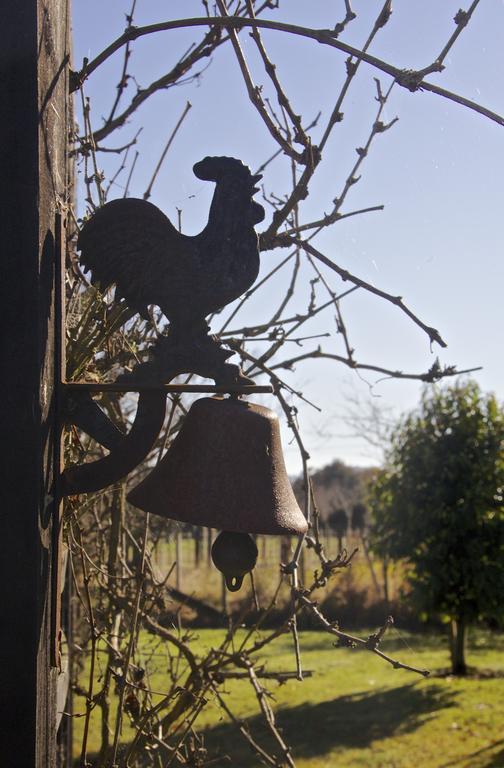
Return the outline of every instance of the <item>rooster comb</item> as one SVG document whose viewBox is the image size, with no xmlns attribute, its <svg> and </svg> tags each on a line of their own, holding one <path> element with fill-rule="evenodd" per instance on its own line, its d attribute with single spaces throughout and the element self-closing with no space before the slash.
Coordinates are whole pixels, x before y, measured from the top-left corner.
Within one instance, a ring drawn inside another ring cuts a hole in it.
<svg viewBox="0 0 504 768">
<path fill-rule="evenodd" d="M 203 180 L 219 181 L 226 176 L 233 176 L 236 178 L 241 178 L 245 181 L 250 181 L 254 186 L 262 177 L 262 175 L 253 175 L 249 167 L 236 158 L 221 156 L 205 157 L 205 158 L 193 166 L 193 171 L 197 177 Z"/>
</svg>

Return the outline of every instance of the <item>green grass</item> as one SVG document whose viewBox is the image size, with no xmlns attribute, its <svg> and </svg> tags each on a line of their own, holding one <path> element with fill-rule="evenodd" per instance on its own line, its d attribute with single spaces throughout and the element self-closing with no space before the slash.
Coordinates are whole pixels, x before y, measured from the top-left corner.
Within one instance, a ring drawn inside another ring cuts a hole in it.
<svg viewBox="0 0 504 768">
<path fill-rule="evenodd" d="M 431 677 L 425 679 L 404 670 L 396 670 L 370 653 L 358 650 L 334 648 L 329 636 L 320 632 L 304 632 L 301 637 L 303 667 L 314 674 L 302 682 L 292 681 L 282 685 L 267 681 L 274 698 L 274 709 L 285 739 L 291 745 L 297 768 L 324 768 L 362 766 L 368 768 L 449 768 L 504 768 L 504 742 L 502 725 L 504 704 L 504 636 L 475 630 L 469 637 L 468 663 L 480 673 L 459 680 L 439 673 L 448 666 L 447 644 L 443 636 L 400 634 L 393 629 L 381 649 L 403 661 L 432 671 Z M 205 735 L 205 743 L 212 752 L 226 750 L 232 758 L 231 766 L 250 768 L 261 765 L 215 702 L 210 698 L 195 727 Z M 257 741 L 271 746 L 258 715 L 258 704 L 249 683 L 245 681 L 228 681 L 224 688 L 226 701 L 238 718 L 246 718 Z M 295 664 L 290 637 L 284 637 L 274 642 L 264 660 L 268 670 L 292 670 Z M 149 662 L 151 686 L 162 692 L 165 680 L 166 653 L 160 645 Z M 193 652 L 202 654 L 222 638 L 221 630 L 202 630 L 191 643 Z M 93 720 L 90 751 L 98 747 L 98 722 Z M 77 753 L 82 720 L 76 719 L 74 727 Z M 122 735 L 126 741 L 132 733 L 127 727 Z M 498 674 L 483 675 L 486 669 Z"/>
</svg>

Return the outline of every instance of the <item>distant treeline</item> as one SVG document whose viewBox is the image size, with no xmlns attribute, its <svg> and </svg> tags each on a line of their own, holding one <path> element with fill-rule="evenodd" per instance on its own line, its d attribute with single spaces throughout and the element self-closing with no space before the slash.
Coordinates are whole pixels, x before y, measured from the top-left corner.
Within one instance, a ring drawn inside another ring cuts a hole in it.
<svg viewBox="0 0 504 768">
<path fill-rule="evenodd" d="M 374 467 L 352 467 L 339 460 L 335 460 L 330 464 L 311 474 L 317 504 L 322 520 L 327 521 L 332 512 L 336 509 L 345 509 L 350 523 L 352 510 L 357 503 L 367 505 L 368 490 L 370 482 L 375 478 L 378 470 Z M 304 493 L 303 481 L 302 477 L 296 479 L 293 484 L 294 491 L 301 504 Z"/>
</svg>

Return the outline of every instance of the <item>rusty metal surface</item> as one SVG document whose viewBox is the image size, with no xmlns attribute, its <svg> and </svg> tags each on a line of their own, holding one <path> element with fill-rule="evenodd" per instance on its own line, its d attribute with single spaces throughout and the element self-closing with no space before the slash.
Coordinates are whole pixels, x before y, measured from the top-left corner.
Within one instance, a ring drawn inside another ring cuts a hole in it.
<svg viewBox="0 0 504 768">
<path fill-rule="evenodd" d="M 142 510 L 185 522 L 212 527 L 220 530 L 264 534 L 304 534 L 308 526 L 295 498 L 286 472 L 281 445 L 278 417 L 268 408 L 232 399 L 202 398 L 193 404 L 178 435 L 162 460 L 146 479 L 129 493 L 128 500 Z"/>
<path fill-rule="evenodd" d="M 218 311 L 247 291 L 257 278 L 259 267 L 258 238 L 253 226 L 264 219 L 264 208 L 253 200 L 261 176 L 255 175 L 238 159 L 226 157 L 208 157 L 195 165 L 193 171 L 198 178 L 216 182 L 207 225 L 199 235 L 187 236 L 179 232 L 156 206 L 144 200 L 132 198 L 113 200 L 96 211 L 84 225 L 79 236 L 77 248 L 81 251 L 80 262 L 84 270 L 91 270 L 91 281 L 104 289 L 116 284 L 116 299 L 123 298 L 131 309 L 148 319 L 150 305 L 158 305 L 170 322 L 169 335 L 160 337 L 150 349 L 150 360 L 136 366 L 131 374 L 123 378 L 123 383 L 165 383 L 179 373 L 194 373 L 222 384 L 254 384 L 253 380 L 244 376 L 238 366 L 225 362 L 234 352 L 223 347 L 217 338 L 210 335 L 206 319 L 209 314 Z"/>
<path fill-rule="evenodd" d="M 164 422 L 167 391 L 160 377 L 155 385 L 149 381 L 154 368 L 158 376 L 169 381 L 181 373 L 196 373 L 214 378 L 220 388 L 238 391 L 250 389 L 249 380 L 241 376 L 240 368 L 223 363 L 229 353 L 212 340 L 208 348 L 210 352 L 201 358 L 199 345 L 190 345 L 181 353 L 178 341 L 167 336 L 163 349 L 163 361 L 161 366 L 157 358 L 136 367 L 134 373 L 121 376 L 114 386 L 127 391 L 139 387 L 140 393 L 135 421 L 127 435 L 122 435 L 107 416 L 91 398 L 86 386 L 83 391 L 72 392 L 71 387 L 67 387 L 68 395 L 64 412 L 66 422 L 80 427 L 98 442 L 111 450 L 109 456 L 78 466 L 68 467 L 63 474 L 61 492 L 65 495 L 75 495 L 99 490 L 121 479 L 131 472 L 147 455 L 156 441 Z M 145 385 L 141 378 L 147 378 Z"/>
<path fill-rule="evenodd" d="M 63 399 L 62 420 L 68 424 L 72 424 L 90 436 L 97 442 L 108 450 L 113 450 L 119 448 L 123 441 L 125 436 L 104 412 L 91 396 L 92 391 L 87 388 L 72 390 L 63 385 L 62 389 L 64 393 Z"/>
<path fill-rule="evenodd" d="M 95 461 L 76 466 L 67 467 L 62 477 L 62 494 L 67 495 L 73 495 L 97 491 L 123 478 L 137 466 L 147 455 L 151 449 L 163 425 L 166 407 L 166 394 L 162 392 L 147 392 L 140 393 L 135 420 L 128 434 L 116 445 L 109 455 Z"/>
<path fill-rule="evenodd" d="M 179 232 L 158 208 L 144 200 L 130 198 L 111 201 L 95 212 L 84 224 L 78 240 L 81 266 L 92 271 L 92 282 L 105 289 L 115 283 L 117 299 L 124 298 L 130 308 L 147 318 L 149 305 L 158 305 L 171 323 L 168 335 L 160 337 L 149 350 L 149 358 L 107 388 L 122 391 L 141 391 L 135 421 L 128 435 L 122 435 L 89 396 L 70 394 L 71 385 L 66 387 L 65 421 L 83 429 L 111 452 L 108 456 L 81 466 L 68 467 L 63 476 L 63 492 L 68 495 L 98 490 L 124 477 L 146 457 L 161 430 L 165 413 L 166 385 L 177 375 L 191 373 L 214 380 L 218 389 L 238 392 L 259 390 L 238 366 L 226 362 L 233 352 L 223 347 L 216 337 L 210 335 L 205 317 L 242 295 L 255 282 L 259 269 L 259 248 L 254 226 L 264 218 L 264 208 L 253 200 L 260 176 L 254 176 L 240 160 L 224 157 L 207 157 L 193 167 L 199 179 L 214 181 L 216 185 L 207 225 L 199 235 L 189 237 Z M 172 391 L 184 391 L 183 387 L 174 387 Z M 95 387 L 105 392 L 107 386 Z"/>
<path fill-rule="evenodd" d="M 252 537 L 246 533 L 223 531 L 218 535 L 213 544 L 211 551 L 212 560 L 215 566 L 224 576 L 227 589 L 232 592 L 236 592 L 241 588 L 244 576 L 255 568 L 258 555 L 257 545 Z"/>
<path fill-rule="evenodd" d="M 148 318 L 148 305 L 158 305 L 170 322 L 172 335 L 185 339 L 207 333 L 206 316 L 221 309 L 244 293 L 255 282 L 259 269 L 259 251 L 254 226 L 264 218 L 264 209 L 252 199 L 258 189 L 255 185 L 262 176 L 252 176 L 249 168 L 237 159 L 225 157 L 207 157 L 192 168 L 198 178 L 215 182 L 216 186 L 206 227 L 196 237 L 181 234 L 157 207 L 145 200 L 132 198 L 113 200 L 102 207 L 86 222 L 80 234 L 78 243 L 83 267 L 92 271 L 92 281 L 104 288 L 116 283 L 116 295 L 125 299 L 129 307 Z"/>
</svg>

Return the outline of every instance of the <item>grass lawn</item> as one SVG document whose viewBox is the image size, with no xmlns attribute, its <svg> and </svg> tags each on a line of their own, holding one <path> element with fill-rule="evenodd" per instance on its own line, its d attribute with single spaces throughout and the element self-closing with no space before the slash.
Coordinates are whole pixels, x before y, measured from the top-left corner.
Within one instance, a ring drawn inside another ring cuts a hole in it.
<svg viewBox="0 0 504 768">
<path fill-rule="evenodd" d="M 314 674 L 302 682 L 290 681 L 282 685 L 268 680 L 268 686 L 274 696 L 274 709 L 285 739 L 291 746 L 297 768 L 324 768 L 362 766 L 368 768 L 449 768 L 504 768 L 504 636 L 475 630 L 469 636 L 468 663 L 479 672 L 462 680 L 438 674 L 449 665 L 446 640 L 438 635 L 413 635 L 392 630 L 380 648 L 403 661 L 432 671 L 431 677 L 425 679 L 406 671 L 394 669 L 368 652 L 333 647 L 330 636 L 320 632 L 304 632 L 301 637 L 303 667 Z M 210 699 L 196 722 L 196 729 L 204 732 L 206 745 L 213 751 L 227 752 L 232 758 L 231 764 L 223 761 L 214 765 L 232 765 L 238 768 L 254 768 L 260 764 L 215 702 Z M 227 704 L 238 717 L 247 719 L 252 732 L 260 743 L 268 744 L 258 713 L 257 701 L 249 683 L 244 681 L 228 681 L 224 687 Z M 274 642 L 264 660 L 269 670 L 293 670 L 294 662 L 291 640 L 287 636 Z M 162 692 L 166 658 L 159 647 L 149 663 L 152 688 Z M 222 638 L 221 630 L 200 630 L 192 643 L 193 652 L 201 653 Z M 92 721 L 90 752 L 98 748 L 98 721 Z M 79 741 L 83 719 L 75 718 L 75 754 L 79 755 Z M 76 701 L 75 712 L 83 710 L 82 699 Z M 132 735 L 127 726 L 122 736 L 126 740 Z M 489 670 L 500 675 L 484 675 Z"/>
</svg>

